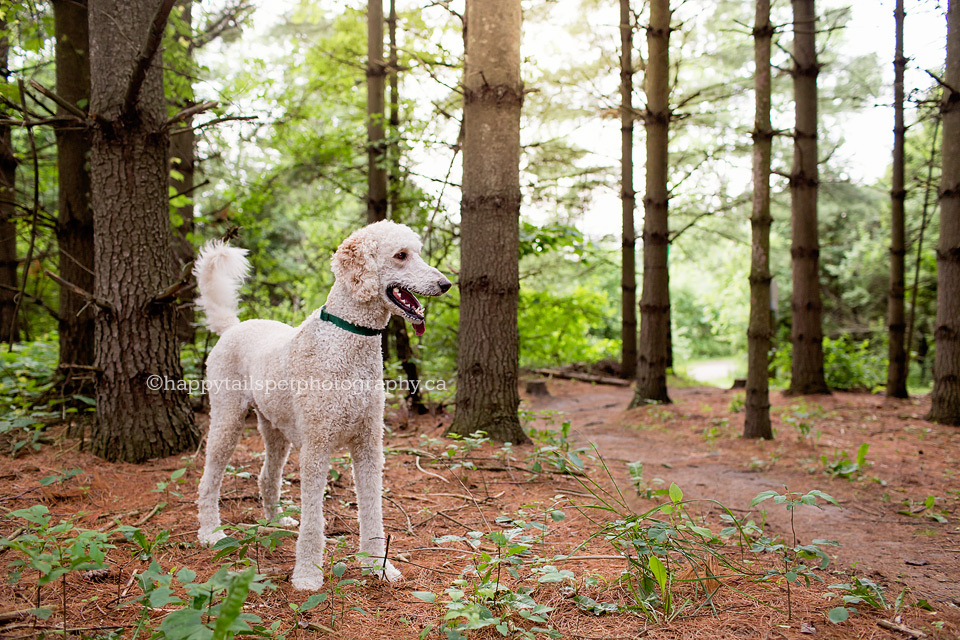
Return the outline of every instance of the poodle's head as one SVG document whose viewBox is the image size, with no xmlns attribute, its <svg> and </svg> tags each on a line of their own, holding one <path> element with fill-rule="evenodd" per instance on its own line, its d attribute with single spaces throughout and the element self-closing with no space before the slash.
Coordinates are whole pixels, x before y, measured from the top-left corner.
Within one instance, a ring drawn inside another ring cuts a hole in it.
<svg viewBox="0 0 960 640">
<path fill-rule="evenodd" d="M 380 303 L 391 313 L 405 318 L 414 324 L 418 335 L 422 334 L 425 326 L 424 309 L 414 294 L 438 297 L 451 287 L 451 283 L 441 272 L 425 263 L 420 256 L 422 244 L 418 236 L 407 226 L 389 221 L 379 221 L 358 230 L 348 237 L 338 248 L 332 260 L 332 270 L 337 281 L 344 284 L 357 301 L 365 304 Z"/>
</svg>

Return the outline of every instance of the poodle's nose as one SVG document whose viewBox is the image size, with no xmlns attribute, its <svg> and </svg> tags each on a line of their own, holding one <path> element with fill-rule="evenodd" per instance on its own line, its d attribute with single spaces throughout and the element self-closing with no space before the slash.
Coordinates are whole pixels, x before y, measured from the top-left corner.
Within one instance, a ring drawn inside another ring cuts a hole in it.
<svg viewBox="0 0 960 640">
<path fill-rule="evenodd" d="M 445 293 L 451 288 L 452 284 L 448 279 L 444 277 L 438 284 L 439 287 L 442 293 Z"/>
</svg>

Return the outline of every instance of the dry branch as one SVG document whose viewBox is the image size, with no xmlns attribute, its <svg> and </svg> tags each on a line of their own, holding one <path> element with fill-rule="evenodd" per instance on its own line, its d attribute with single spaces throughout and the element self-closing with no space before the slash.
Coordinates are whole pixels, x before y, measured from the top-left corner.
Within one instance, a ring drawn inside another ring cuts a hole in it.
<svg viewBox="0 0 960 640">
<path fill-rule="evenodd" d="M 576 372 L 571 372 L 555 369 L 539 368 L 541 369 L 533 369 L 532 372 L 541 375 L 564 379 L 576 380 L 595 383 L 626 387 L 630 386 L 633 382 L 612 377 Z"/>
</svg>

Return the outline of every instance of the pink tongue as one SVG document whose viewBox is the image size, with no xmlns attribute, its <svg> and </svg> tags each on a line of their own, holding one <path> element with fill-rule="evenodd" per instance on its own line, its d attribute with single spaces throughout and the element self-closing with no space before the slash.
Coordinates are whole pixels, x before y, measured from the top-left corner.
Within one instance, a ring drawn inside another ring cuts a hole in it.
<svg viewBox="0 0 960 640">
<path fill-rule="evenodd" d="M 414 326 L 417 336 L 421 336 L 424 334 L 425 330 L 425 319 L 422 323 L 414 324 Z"/>
</svg>

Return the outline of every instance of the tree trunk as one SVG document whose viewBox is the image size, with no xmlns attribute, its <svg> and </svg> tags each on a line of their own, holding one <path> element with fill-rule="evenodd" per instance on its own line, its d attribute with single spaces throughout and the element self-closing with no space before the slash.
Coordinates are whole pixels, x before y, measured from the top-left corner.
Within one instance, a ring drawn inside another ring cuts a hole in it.
<svg viewBox="0 0 960 640">
<path fill-rule="evenodd" d="M 57 235 L 59 251 L 59 276 L 87 292 L 94 291 L 94 244 L 93 213 L 90 203 L 90 176 L 88 167 L 90 148 L 90 131 L 68 125 L 56 128 L 58 180 L 59 188 Z M 86 111 L 90 98 L 90 80 L 87 2 L 76 0 L 54 0 L 53 5 L 56 40 L 56 92 L 68 102 Z M 94 363 L 95 310 L 82 298 L 67 287 L 61 287 L 59 294 L 59 359 L 61 372 L 66 378 L 65 394 L 86 392 L 82 381 Z M 57 110 L 60 115 L 70 115 L 61 107 Z"/>
<path fill-rule="evenodd" d="M 905 163 L 904 86 L 904 73 L 906 62 L 904 55 L 904 11 L 903 0 L 896 0 L 895 17 L 895 48 L 894 113 L 895 117 L 891 198 L 891 247 L 890 286 L 888 304 L 889 343 L 888 362 L 888 374 L 886 392 L 887 397 L 907 398 L 907 355 L 905 345 L 905 313 L 904 306 L 905 272 Z"/>
<path fill-rule="evenodd" d="M 10 125 L 0 125 L 0 342 L 18 343 L 20 336 L 19 324 L 16 312 L 16 291 L 19 289 L 15 215 L 16 217 L 16 191 L 15 187 L 17 160 L 13 151 Z M 7 26 L 6 21 L 0 21 L 0 64 L 3 75 L 3 82 L 6 83 L 9 75 L 7 71 L 8 63 L 9 41 L 5 34 Z"/>
<path fill-rule="evenodd" d="M 771 42 L 774 30 L 770 20 L 770 0 L 756 0 L 756 15 L 753 33 L 755 41 L 755 126 L 753 134 L 753 197 L 751 222 L 752 240 L 750 283 L 750 312 L 748 332 L 748 370 L 746 390 L 744 437 L 773 439 L 770 417 L 769 386 L 769 354 L 772 335 L 771 306 L 770 239 L 771 216 L 770 209 L 770 179 L 773 132 L 771 122 Z"/>
<path fill-rule="evenodd" d="M 174 384 L 182 378 L 176 335 L 177 312 L 175 303 L 151 304 L 152 298 L 179 278 L 169 217 L 167 161 L 168 143 L 161 61 L 156 49 L 173 0 L 90 0 L 91 112 L 98 115 L 92 138 L 91 177 L 95 235 L 95 296 L 103 302 L 96 318 L 96 346 L 99 377 L 97 388 L 98 419 L 93 432 L 92 452 L 107 459 L 137 462 L 195 449 L 200 437 L 184 391 L 150 389 L 156 379 Z"/>
<path fill-rule="evenodd" d="M 668 168 L 668 134 L 671 111 L 669 105 L 669 41 L 671 13 L 668 0 L 650 0 L 650 25 L 647 31 L 648 55 L 645 77 L 647 104 L 645 115 L 646 143 L 646 189 L 644 204 L 642 292 L 640 306 L 640 338 L 636 389 L 631 407 L 650 402 L 670 403 L 666 382 L 666 373 L 670 360 L 670 313 L 669 276 L 667 258 L 669 241 L 667 176 Z"/>
<path fill-rule="evenodd" d="M 520 127 L 523 86 L 520 77 L 521 0 L 466 0 L 467 41 L 464 86 L 464 118 L 463 177 L 461 215 L 461 293 L 456 411 L 450 431 L 464 436 L 481 429 L 498 441 L 527 442 L 519 421 L 518 365 L 519 353 L 517 318 L 519 287 L 519 212 L 521 200 L 519 181 Z"/>
<path fill-rule="evenodd" d="M 934 385 L 931 410 L 926 419 L 944 424 L 960 426 L 960 0 L 950 0 L 947 9 L 948 22 L 946 68 L 941 106 L 943 133 L 942 164 L 940 194 L 940 235 L 938 249 L 937 311 L 935 337 Z"/>
<path fill-rule="evenodd" d="M 188 238 L 195 231 L 195 207 L 193 201 L 193 190 L 195 186 L 196 158 L 196 134 L 192 128 L 193 118 L 189 117 L 176 126 L 184 128 L 170 137 L 169 154 L 172 168 L 179 173 L 182 178 L 169 177 L 169 184 L 177 193 L 190 194 L 190 200 L 181 206 L 177 207 L 175 212 L 182 222 L 175 230 L 174 241 L 174 249 L 181 268 L 194 260 L 195 256 L 193 245 Z M 193 303 L 197 293 L 193 290 L 182 294 L 177 332 L 178 338 L 182 343 L 193 343 L 196 334 L 195 313 Z M 192 57 L 193 49 L 188 45 L 182 45 L 187 62 L 186 69 L 181 70 L 187 79 L 190 94 L 176 104 L 177 108 L 186 108 L 195 105 L 191 79 L 195 73 Z M 193 0 L 179 0 L 178 4 L 182 7 L 181 19 L 185 33 L 177 34 L 188 42 L 192 42 L 194 36 L 192 26 L 192 8 Z"/>
<path fill-rule="evenodd" d="M 791 249 L 793 284 L 792 307 L 793 316 L 792 333 L 793 354 L 791 383 L 788 393 L 799 395 L 829 393 L 824 376 L 822 344 L 822 307 L 819 277 L 819 248 L 817 218 L 818 172 L 818 130 L 817 77 L 819 73 L 815 47 L 816 17 L 814 0 L 792 0 L 794 19 L 794 66 L 792 71 L 795 97 L 796 119 L 793 166 L 790 179 L 792 244 Z"/>
<path fill-rule="evenodd" d="M 629 380 L 635 377 L 637 361 L 636 253 L 636 244 L 634 218 L 635 200 L 633 173 L 633 146 L 634 116 L 632 103 L 633 81 L 632 53 L 633 43 L 633 31 L 629 0 L 620 0 L 621 72 L 621 144 L 622 186 L 621 190 L 622 206 L 622 274 L 621 278 L 622 300 L 622 350 L 621 375 Z"/>
<path fill-rule="evenodd" d="M 388 20 L 389 59 L 388 63 L 389 93 L 389 128 L 391 141 L 386 150 L 389 156 L 389 211 L 391 219 L 401 220 L 401 208 L 400 204 L 403 182 L 400 159 L 401 151 L 399 128 L 400 121 L 399 102 L 399 67 L 397 41 L 397 23 L 396 0 L 390 0 Z M 391 320 L 397 357 L 404 373 L 411 385 L 407 398 L 411 410 L 419 414 L 425 414 L 427 410 L 419 390 L 419 372 L 414 350 L 410 342 L 407 323 L 399 317 Z"/>
<path fill-rule="evenodd" d="M 383 58 L 383 11 L 382 0 L 368 0 L 367 26 L 368 30 L 367 90 L 368 178 L 367 218 L 368 223 L 385 220 L 387 211 L 387 176 L 384 158 L 385 147 L 384 126 L 384 102 L 386 69 Z"/>
</svg>

